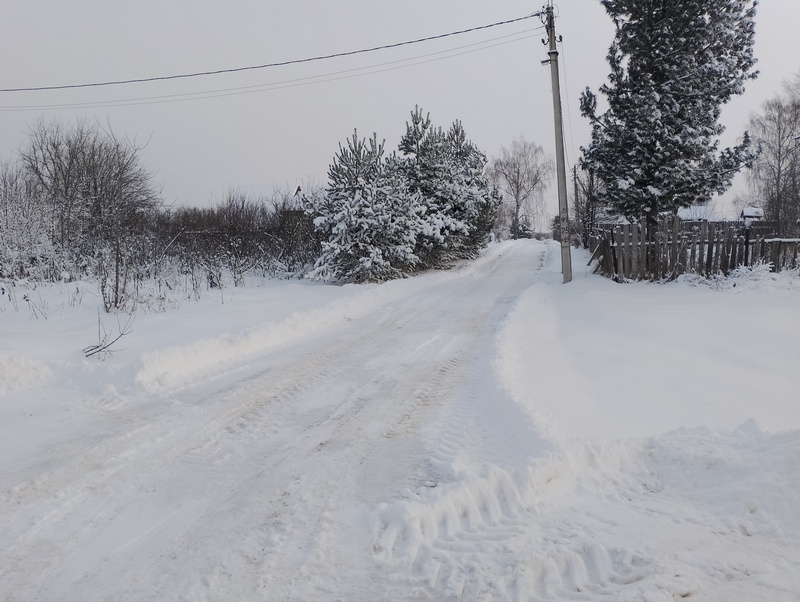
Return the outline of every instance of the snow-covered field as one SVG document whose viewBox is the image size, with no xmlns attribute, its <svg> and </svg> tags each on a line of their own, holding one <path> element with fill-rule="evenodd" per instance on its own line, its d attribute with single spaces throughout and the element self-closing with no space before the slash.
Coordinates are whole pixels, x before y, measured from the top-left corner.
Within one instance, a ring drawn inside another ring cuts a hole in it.
<svg viewBox="0 0 800 602">
<path fill-rule="evenodd" d="M 260 287 L 223 290 L 161 313 L 141 310 L 111 356 L 85 359 L 80 349 L 98 342 L 98 300 L 91 286 L 76 284 L 36 290 L 5 290 L 0 303 L 0 600 L 641 600 L 800 601 L 800 276 L 758 271 L 708 285 L 689 279 L 669 284 L 618 284 L 590 274 L 576 252 L 574 282 L 562 286 L 557 244 L 523 240 L 493 246 L 477 261 L 454 269 L 381 285 L 336 287 L 298 281 L 271 281 Z M 126 321 L 102 314 L 103 329 L 115 335 Z"/>
</svg>

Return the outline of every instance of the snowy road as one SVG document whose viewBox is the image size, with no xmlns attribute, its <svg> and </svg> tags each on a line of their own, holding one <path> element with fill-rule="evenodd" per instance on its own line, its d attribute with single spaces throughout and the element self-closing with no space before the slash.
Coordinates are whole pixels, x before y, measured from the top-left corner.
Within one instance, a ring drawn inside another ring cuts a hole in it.
<svg viewBox="0 0 800 602">
<path fill-rule="evenodd" d="M 754 425 L 723 433 L 690 429 L 651 439 L 574 439 L 558 435 L 538 409 L 519 404 L 520 371 L 507 355 L 522 324 L 509 319 L 522 296 L 535 294 L 539 302 L 538 352 L 566 358 L 553 324 L 557 314 L 546 306 L 560 282 L 556 246 L 532 242 L 502 246 L 466 269 L 398 285 L 387 302 L 353 304 L 352 314 L 315 331 L 299 331 L 232 365 L 160 375 L 157 370 L 193 350 L 176 348 L 142 361 L 134 388 L 124 394 L 87 396 L 70 421 L 70 436 L 53 435 L 49 445 L 27 447 L 2 474 L 0 505 L 0 598 L 7 600 L 399 600 L 411 599 L 516 600 L 796 600 L 800 587 L 800 523 L 797 519 L 800 446 L 798 431 L 770 436 Z M 551 365 L 541 356 L 528 380 L 553 381 L 538 370 Z"/>
<path fill-rule="evenodd" d="M 503 443 L 507 433 L 474 434 L 491 429 L 489 400 L 480 396 L 494 335 L 519 294 L 537 277 L 530 260 L 541 262 L 544 246 L 533 257 L 519 249 L 500 256 L 477 272 L 420 291 L 306 344 L 279 351 L 264 360 L 259 373 L 197 400 L 190 389 L 177 394 L 167 403 L 123 413 L 46 457 L 42 465 L 24 467 L 24 473 L 38 472 L 36 480 L 17 485 L 1 507 L 5 525 L 33 524 L 2 551 L 3 583 L 19 599 L 44 599 L 58 594 L 79 600 L 110 589 L 130 598 L 189 597 L 244 599 L 259 592 L 268 598 L 311 597 L 320 583 L 343 595 L 352 590 L 354 574 L 368 593 L 377 575 L 369 535 L 352 512 L 436 483 L 424 452 L 431 434 L 443 459 L 456 454 L 496 455 L 488 443 Z M 465 399 L 475 407 L 458 409 L 459 426 L 428 434 L 431 425 Z M 463 447 L 472 440 L 486 449 Z"/>
</svg>

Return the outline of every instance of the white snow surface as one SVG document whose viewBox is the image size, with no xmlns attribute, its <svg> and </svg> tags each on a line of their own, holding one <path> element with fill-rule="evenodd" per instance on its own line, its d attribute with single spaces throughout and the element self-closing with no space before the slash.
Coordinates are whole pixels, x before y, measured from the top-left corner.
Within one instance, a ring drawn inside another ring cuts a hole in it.
<svg viewBox="0 0 800 602">
<path fill-rule="evenodd" d="M 493 245 L 476 262 L 387 284 L 341 287 L 294 281 L 271 281 L 137 313 L 128 332 L 106 357 L 84 358 L 81 348 L 98 342 L 98 325 L 115 336 L 127 320 L 97 312 L 98 298 L 91 284 L 75 283 L 29 290 L 5 288 L 0 305 L 0 600 L 637 600 L 798 601 L 800 587 L 800 276 L 743 270 L 726 280 L 618 284 L 591 274 L 583 254 L 574 252 L 574 282 L 561 284 L 559 247 L 552 242 L 518 241 Z"/>
</svg>

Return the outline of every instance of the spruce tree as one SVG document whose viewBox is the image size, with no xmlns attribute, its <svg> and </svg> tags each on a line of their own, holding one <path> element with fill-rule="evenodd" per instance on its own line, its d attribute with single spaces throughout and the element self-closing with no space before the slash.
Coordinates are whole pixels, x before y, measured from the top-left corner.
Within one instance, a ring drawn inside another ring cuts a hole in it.
<svg viewBox="0 0 800 602">
<path fill-rule="evenodd" d="M 611 71 L 608 82 L 599 89 L 609 105 L 605 113 L 597 114 L 597 97 L 588 88 L 581 96 L 581 112 L 593 122 L 591 144 L 583 150 L 582 165 L 596 175 L 604 186 L 603 198 L 620 214 L 633 219 L 647 217 L 652 224 L 659 213 L 710 200 L 712 195 L 727 190 L 736 172 L 753 161 L 755 153 L 746 134 L 742 143 L 718 152 L 718 136 L 725 130 L 719 121 L 721 106 L 733 96 L 743 94 L 745 81 L 755 78 L 753 48 L 755 6 L 758 0 L 601 0 L 616 27 L 616 36 L 607 56 Z"/>
</svg>

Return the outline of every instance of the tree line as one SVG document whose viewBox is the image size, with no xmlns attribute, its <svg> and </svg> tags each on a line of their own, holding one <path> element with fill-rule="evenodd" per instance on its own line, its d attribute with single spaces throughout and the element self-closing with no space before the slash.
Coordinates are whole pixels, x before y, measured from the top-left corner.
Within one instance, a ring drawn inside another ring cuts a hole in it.
<svg viewBox="0 0 800 602">
<path fill-rule="evenodd" d="M 222 286 L 223 272 L 241 286 L 245 274 L 253 271 L 272 276 L 295 273 L 315 260 L 320 244 L 297 199 L 286 191 L 277 191 L 269 198 L 254 198 L 232 190 L 224 201 L 214 208 L 173 208 L 165 206 L 149 172 L 141 161 L 142 146 L 99 124 L 79 121 L 72 127 L 40 120 L 30 129 L 27 144 L 21 148 L 15 161 L 0 162 L 0 279 L 38 281 L 97 280 L 106 310 L 130 306 L 137 290 L 147 280 L 159 279 L 159 286 L 172 287 L 179 278 L 185 280 L 196 295 L 203 288 Z"/>
<path fill-rule="evenodd" d="M 381 281 L 475 257 L 490 236 L 529 236 L 541 226 L 541 198 L 553 167 L 539 146 L 519 138 L 492 161 L 469 139 L 459 120 L 445 128 L 433 126 L 429 115 L 415 107 L 397 148 L 390 154 L 376 135 L 362 139 L 356 132 L 339 147 L 329 168 L 327 185 L 296 196 L 284 190 L 267 199 L 254 199 L 232 192 L 221 206 L 209 209 L 164 207 L 150 173 L 140 164 L 142 146 L 103 127 L 79 121 L 71 130 L 56 123 L 37 122 L 16 162 L 0 165 L 0 277 L 42 280 L 93 278 L 99 280 L 106 308 L 125 306 L 132 285 L 170 273 L 190 279 L 193 289 L 222 286 L 225 273 L 239 286 L 247 273 L 300 274 L 337 282 Z M 594 223 L 606 216 L 616 216 L 653 226 L 659 216 L 701 202 L 725 191 L 740 168 L 749 167 L 753 199 L 789 234 L 798 218 L 798 85 L 791 86 L 750 121 L 750 133 L 732 148 L 718 149 L 720 106 L 743 92 L 745 83 L 755 77 L 753 47 L 755 0 L 683 0 L 652 4 L 618 0 L 604 0 L 603 5 L 615 24 L 617 34 L 608 54 L 609 82 L 598 90 L 606 108 L 600 113 L 597 94 L 588 89 L 581 95 L 581 112 L 591 123 L 591 142 L 581 150 L 582 175 L 575 173 L 573 201 L 574 237 L 586 243 Z"/>
<path fill-rule="evenodd" d="M 189 283 L 190 292 L 222 286 L 226 278 L 236 286 L 243 286 L 245 274 L 272 276 L 309 275 L 323 280 L 361 282 L 400 277 L 423 269 L 444 267 L 459 259 L 475 257 L 492 231 L 499 237 L 522 235 L 535 216 L 531 198 L 541 199 L 549 166 L 540 147 L 522 140 L 525 152 L 506 153 L 489 165 L 485 155 L 468 139 L 460 121 L 445 130 L 432 126 L 430 118 L 416 107 L 397 151 L 388 156 L 376 137 L 360 140 L 356 134 L 341 145 L 331 164 L 327 188 L 313 187 L 301 195 L 284 189 L 268 197 L 254 197 L 232 191 L 216 207 L 166 207 L 150 173 L 142 164 L 143 145 L 114 133 L 110 127 L 80 119 L 71 127 L 55 121 L 37 120 L 14 161 L 0 162 L 0 278 L 38 282 L 97 280 L 106 310 L 129 306 L 144 282 L 157 279 L 160 287 L 173 288 L 178 280 Z M 530 185 L 509 188 L 509 171 L 515 160 L 533 168 L 537 179 Z M 498 186 L 509 192 L 504 205 Z"/>
</svg>

